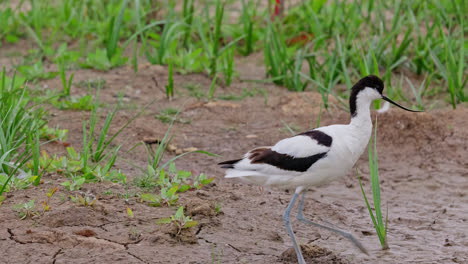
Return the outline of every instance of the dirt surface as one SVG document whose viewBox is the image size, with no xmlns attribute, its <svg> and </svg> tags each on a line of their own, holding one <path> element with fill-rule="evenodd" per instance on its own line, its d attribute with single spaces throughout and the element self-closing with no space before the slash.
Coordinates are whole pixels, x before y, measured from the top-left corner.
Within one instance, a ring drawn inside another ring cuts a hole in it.
<svg viewBox="0 0 468 264">
<path fill-rule="evenodd" d="M 175 75 L 176 98 L 169 102 L 165 97 L 164 86 L 167 82 L 167 68 L 159 66 L 142 65 L 136 77 L 130 68 L 121 68 L 106 72 L 77 69 L 72 90 L 73 95 L 87 94 L 88 88 L 77 85 L 81 81 L 104 79 L 106 83 L 100 94 L 106 109 L 111 109 L 123 93 L 124 107 L 117 114 L 111 129 L 114 133 L 143 107 L 148 107 L 116 140 L 122 145 L 121 158 L 116 165 L 132 179 L 140 176 L 141 172 L 124 161 L 129 160 L 139 166 L 145 166 L 146 154 L 142 146 L 125 153 L 146 138 L 162 139 L 168 126 L 154 117 L 162 108 L 183 106 L 181 117 L 190 124 L 175 123 L 173 144 L 179 149 L 196 148 L 222 155 L 218 158 L 197 154 L 187 155 L 176 162 L 178 168 L 215 177 L 213 183 L 201 189 L 181 194 L 179 202 L 199 224 L 179 234 L 171 226 L 156 225 L 155 220 L 174 214 L 176 207 L 151 207 L 132 197 L 127 203 L 122 197 L 126 190 L 119 184 L 105 183 L 84 184 L 80 191 L 69 192 L 59 184 L 66 179 L 59 175 L 45 175 L 43 185 L 9 193 L 0 210 L 0 247 L 5 251 L 0 256 L 0 263 L 282 263 L 295 263 L 295 255 L 281 217 L 292 195 L 286 191 L 259 188 L 223 178 L 223 170 L 216 166 L 217 162 L 238 157 L 251 148 L 274 144 L 277 140 L 289 136 L 283 122 L 294 128 L 305 130 L 314 127 L 320 110 L 321 96 L 313 92 L 292 93 L 281 87 L 256 83 L 236 82 L 230 88 L 220 87 L 216 94 L 242 94 L 243 90 L 254 91 L 255 96 L 239 101 L 218 100 L 208 103 L 190 96 L 187 85 L 198 84 L 201 92 L 207 94 L 211 80 L 203 75 Z M 308 263 L 468 263 L 468 151 L 468 108 L 461 106 L 456 110 L 444 108 L 418 114 L 392 109 L 378 116 L 378 149 L 383 205 L 388 208 L 389 250 L 382 251 L 363 200 L 355 173 L 351 172 L 340 180 L 308 192 L 304 215 L 313 220 L 325 220 L 352 232 L 369 249 L 369 255 L 364 255 L 347 240 L 332 233 L 299 223 L 294 217 L 292 224 Z M 50 125 L 69 129 L 68 142 L 77 149 L 82 146 L 82 118 L 89 118 L 89 112 L 61 111 L 47 106 L 51 115 Z M 11 206 L 34 199 L 39 208 L 48 189 L 55 186 L 60 188 L 52 199 L 50 212 L 21 221 Z M 330 98 L 331 109 L 322 113 L 321 125 L 349 122 L 349 116 L 334 98 Z M 98 199 L 94 207 L 82 207 L 69 200 L 69 195 L 79 193 L 96 195 Z M 366 190 L 370 193 L 367 157 L 365 153 L 356 166 L 362 175 Z M 65 146 L 52 143 L 42 146 L 49 153 L 65 154 Z M 38 89 L 60 87 L 60 79 L 38 82 Z M 129 218 L 126 211 L 127 206 L 132 209 L 135 217 Z M 131 187 L 131 194 L 140 192 L 135 187 Z M 215 205 L 221 206 L 221 212 L 216 214 Z M 166 160 L 175 154 L 168 153 Z"/>
</svg>

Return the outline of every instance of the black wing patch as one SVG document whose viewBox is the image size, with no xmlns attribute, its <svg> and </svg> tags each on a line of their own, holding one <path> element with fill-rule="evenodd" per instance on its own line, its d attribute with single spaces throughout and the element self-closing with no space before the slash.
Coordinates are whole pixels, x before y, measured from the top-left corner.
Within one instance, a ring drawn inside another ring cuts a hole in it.
<svg viewBox="0 0 468 264">
<path fill-rule="evenodd" d="M 313 164 L 322 158 L 326 156 L 327 152 L 325 152 L 306 157 L 298 158 L 285 154 L 282 154 L 272 150 L 269 148 L 261 148 L 251 151 L 249 158 L 252 164 L 260 164 L 262 163 L 271 165 L 284 170 L 303 172 L 307 171 Z"/>
<path fill-rule="evenodd" d="M 317 130 L 312 130 L 310 131 L 304 132 L 298 135 L 301 135 L 308 136 L 317 141 L 318 144 L 321 145 L 328 147 L 329 147 L 332 145 L 332 141 L 333 141 L 332 137 L 321 131 Z"/>
<path fill-rule="evenodd" d="M 218 165 L 222 165 L 221 168 L 234 168 L 235 163 L 239 162 L 242 159 L 238 159 L 234 160 L 231 160 L 218 163 Z"/>
</svg>

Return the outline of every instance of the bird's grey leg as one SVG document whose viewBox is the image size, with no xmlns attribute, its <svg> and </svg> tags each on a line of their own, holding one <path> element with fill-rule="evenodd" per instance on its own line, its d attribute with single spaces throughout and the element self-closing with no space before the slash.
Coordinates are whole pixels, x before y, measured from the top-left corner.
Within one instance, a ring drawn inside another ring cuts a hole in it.
<svg viewBox="0 0 468 264">
<path fill-rule="evenodd" d="M 305 264 L 305 261 L 302 255 L 299 245 L 298 245 L 290 223 L 290 213 L 296 199 L 300 192 L 296 192 L 292 198 L 290 203 L 287 208 L 283 216 L 283 220 L 285 224 L 288 233 L 291 238 L 298 259 L 298 263 L 301 264 Z"/>
<path fill-rule="evenodd" d="M 309 220 L 304 218 L 303 212 L 304 206 L 304 201 L 307 190 L 305 190 L 302 195 L 302 197 L 299 206 L 297 217 L 298 220 L 308 224 L 316 226 L 331 231 L 340 235 L 348 239 L 365 254 L 368 255 L 368 252 L 364 246 L 350 233 L 346 231 L 337 228 L 315 223 Z M 327 223 L 331 226 L 333 224 Z"/>
</svg>

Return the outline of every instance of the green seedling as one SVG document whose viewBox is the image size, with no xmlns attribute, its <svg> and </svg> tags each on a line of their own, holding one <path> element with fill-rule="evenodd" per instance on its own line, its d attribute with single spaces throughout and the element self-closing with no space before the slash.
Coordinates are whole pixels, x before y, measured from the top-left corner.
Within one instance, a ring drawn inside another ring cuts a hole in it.
<svg viewBox="0 0 468 264">
<path fill-rule="evenodd" d="M 191 46 L 187 49 L 178 49 L 175 54 L 171 57 L 171 62 L 173 62 L 176 71 L 182 74 L 197 72 L 202 72 L 206 67 L 209 63 L 209 59 L 206 53 L 203 53 L 203 49 L 199 47 L 200 48 L 195 48 Z"/>
<path fill-rule="evenodd" d="M 140 198 L 141 202 L 145 202 L 149 205 L 155 207 L 159 207 L 161 204 L 161 197 L 157 195 L 148 193 L 142 193 L 141 195 L 140 193 Z"/>
<path fill-rule="evenodd" d="M 16 11 L 9 7 L 7 8 L 3 8 L 0 12 L 0 40 L 4 40 L 8 43 L 17 43 L 21 34 L 18 29 L 19 29 L 19 24 L 18 22 L 15 18 L 15 12 Z"/>
<path fill-rule="evenodd" d="M 176 204 L 178 200 L 177 190 L 180 188 L 177 185 L 170 188 L 162 187 L 161 190 L 161 194 L 159 195 L 144 193 L 140 195 L 141 200 L 146 202 L 151 206 L 158 207 L 161 205 L 171 206 Z"/>
<path fill-rule="evenodd" d="M 134 217 L 134 214 L 131 208 L 127 206 L 126 208 L 127 216 L 131 219 L 135 218 Z"/>
<path fill-rule="evenodd" d="M 58 189 L 58 187 L 52 187 L 54 188 L 49 188 L 49 190 L 46 194 L 47 198 L 43 203 L 43 214 L 51 209 L 50 205 L 50 201 L 52 197 Z"/>
<path fill-rule="evenodd" d="M 431 81 L 431 76 L 426 76 L 426 78 L 424 80 L 417 89 L 416 89 L 411 81 L 407 78 L 406 79 L 406 80 L 412 91 L 417 104 L 416 106 L 418 109 L 419 110 L 424 110 L 424 106 L 422 102 L 422 98 L 426 92 Z"/>
<path fill-rule="evenodd" d="M 31 145 L 31 135 L 35 135 L 36 131 L 40 129 L 46 123 L 42 118 L 44 113 L 39 109 L 28 107 L 29 99 L 26 93 L 26 89 L 19 89 L 22 87 L 15 84 L 18 84 L 14 75 L 12 79 L 7 78 L 5 72 L 5 68 L 3 68 L 0 83 L 0 153 L 0 175 L 7 176 L 0 187 L 0 197 L 4 191 L 10 188 L 10 181 L 17 174 L 26 175 L 23 170 L 24 166 L 32 158 L 33 149 L 37 150 L 38 144 Z"/>
<path fill-rule="evenodd" d="M 100 88 L 101 89 L 105 88 L 106 84 L 106 80 L 101 78 L 102 77 L 99 77 L 95 79 L 91 79 L 80 81 L 76 84 L 75 85 L 82 88 L 91 88 L 96 89 Z"/>
<path fill-rule="evenodd" d="M 85 95 L 83 96 L 72 96 L 66 99 L 59 99 L 61 100 L 53 99 L 49 101 L 54 107 L 55 107 L 62 110 L 80 110 L 91 111 L 93 108 L 93 99 L 92 95 Z"/>
<path fill-rule="evenodd" d="M 168 83 L 165 87 L 166 89 L 166 95 L 169 100 L 173 100 L 172 99 L 174 95 L 174 88 L 173 71 L 173 65 L 172 60 L 169 64 L 169 68 Z"/>
<path fill-rule="evenodd" d="M 71 74 L 67 82 L 65 68 L 65 63 L 62 61 L 63 62 L 59 63 L 59 72 L 62 83 L 63 93 L 64 96 L 69 97 L 70 97 L 70 95 L 71 87 L 74 76 L 74 74 Z"/>
<path fill-rule="evenodd" d="M 78 190 L 81 189 L 82 185 L 85 183 L 86 179 L 85 177 L 75 177 L 70 181 L 66 181 L 61 183 L 61 185 L 65 187 L 70 191 Z"/>
<path fill-rule="evenodd" d="M 34 216 L 37 216 L 38 214 L 35 210 L 35 201 L 33 200 L 31 200 L 23 204 L 17 204 L 12 207 L 13 210 L 17 212 L 21 220 L 23 220 L 29 217 L 30 218 Z"/>
<path fill-rule="evenodd" d="M 438 57 L 432 49 L 430 54 L 438 70 L 447 84 L 451 103 L 453 108 L 455 110 L 457 102 L 463 102 L 468 101 L 468 98 L 465 98 L 464 90 L 468 81 L 468 76 L 465 72 L 466 65 L 465 50 L 466 48 L 464 44 L 464 32 L 460 33 L 459 41 L 455 38 L 449 38 L 443 33 L 443 29 L 439 26 L 440 35 L 442 36 L 445 46 L 445 52 Z M 458 48 L 453 48 L 458 46 Z"/>
<path fill-rule="evenodd" d="M 242 14 L 240 18 L 243 28 L 243 32 L 246 37 L 245 38 L 245 49 L 243 50 L 243 54 L 244 56 L 248 56 L 254 49 L 255 40 L 253 26 L 254 28 L 254 22 L 252 18 L 255 17 L 256 8 L 251 8 L 247 3 L 246 5 L 245 0 L 242 0 Z M 254 12 L 253 15 L 249 14 L 249 10 Z"/>
<path fill-rule="evenodd" d="M 387 215 L 385 219 L 385 225 L 382 218 L 381 205 L 380 190 L 378 172 L 377 149 L 377 145 L 376 141 L 377 137 L 377 121 L 376 119 L 374 134 L 374 141 L 372 145 L 372 138 L 369 144 L 369 166 L 371 177 L 372 192 L 373 196 L 373 201 L 375 209 L 375 216 L 369 203 L 364 190 L 358 171 L 356 170 L 358 177 L 359 182 L 364 199 L 376 231 L 381 244 L 382 250 L 389 249 L 387 237 L 388 207 L 387 210 Z"/>
<path fill-rule="evenodd" d="M 43 67 L 41 59 L 34 64 L 30 66 L 26 65 L 19 66 L 17 69 L 20 74 L 28 80 L 33 81 L 34 81 L 42 79 L 51 79 L 56 77 L 59 73 L 57 72 L 48 72 L 46 73 Z"/>
<path fill-rule="evenodd" d="M 216 202 L 215 205 L 215 213 L 216 215 L 224 213 L 223 212 L 221 207 L 223 205 L 219 202 Z"/>
<path fill-rule="evenodd" d="M 167 108 L 160 111 L 159 114 L 155 115 L 155 117 L 159 120 L 164 123 L 169 123 L 176 122 L 185 124 L 189 124 L 192 122 L 189 120 L 178 117 L 179 110 L 172 108 Z"/>
<path fill-rule="evenodd" d="M 70 198 L 72 202 L 80 204 L 85 207 L 92 207 L 95 203 L 97 200 L 95 196 L 91 194 L 87 193 L 83 196 L 79 194 L 77 194 L 74 196 L 70 195 Z"/>
<path fill-rule="evenodd" d="M 40 171 L 40 149 L 39 134 L 37 131 L 34 133 L 28 138 L 28 142 L 31 149 L 31 154 L 32 158 L 30 163 L 28 164 L 32 174 L 35 176 L 34 185 L 37 186 L 41 183 L 41 178 L 45 170 Z"/>
<path fill-rule="evenodd" d="M 184 0 L 183 7 L 183 12 L 182 14 L 186 25 L 184 35 L 183 41 L 183 45 L 184 47 L 188 47 L 188 41 L 189 41 L 192 30 L 192 26 L 194 15 L 195 15 L 194 10 L 194 0 Z"/>
<path fill-rule="evenodd" d="M 147 42 L 150 46 L 145 48 L 145 54 L 149 62 L 153 64 L 160 64 L 167 63 L 166 59 L 172 57 L 171 55 L 176 53 L 176 49 L 178 48 L 178 42 L 180 38 L 184 33 L 184 23 L 180 22 L 173 22 L 169 19 L 164 25 L 163 31 L 159 34 L 155 33 L 147 33 L 148 38 Z"/>
<path fill-rule="evenodd" d="M 108 30 L 109 34 L 106 42 L 107 42 L 106 50 L 107 52 L 107 57 L 109 61 L 112 61 L 115 57 L 117 55 L 121 55 L 121 52 L 118 52 L 118 48 L 117 45 L 119 40 L 119 36 L 121 29 L 123 25 L 123 20 L 125 12 L 128 2 L 128 0 L 123 0 L 118 14 L 115 18 L 113 15 L 109 24 L 109 28 Z"/>
<path fill-rule="evenodd" d="M 209 178 L 203 173 L 197 176 L 193 176 L 191 171 L 177 170 L 174 162 L 170 162 L 167 172 L 163 169 L 160 171 L 158 180 L 156 181 L 157 185 L 162 187 L 171 188 L 175 186 L 178 186 L 177 192 L 181 193 L 194 188 L 199 189 L 204 186 L 212 182 L 215 178 Z"/>
<path fill-rule="evenodd" d="M 67 129 L 59 129 L 59 127 L 57 124 L 56 128 L 50 128 L 46 125 L 44 125 L 39 131 L 39 136 L 42 140 L 43 139 L 51 141 L 66 141 L 66 139 L 68 131 Z"/>
<path fill-rule="evenodd" d="M 168 161 L 166 163 L 162 163 L 162 160 L 170 143 L 172 139 L 171 130 L 175 120 L 177 120 L 178 112 L 174 117 L 167 130 L 162 140 L 158 140 L 158 146 L 156 150 L 153 150 L 150 145 L 145 145 L 147 153 L 148 163 L 147 168 L 137 167 L 144 173 L 145 177 L 141 181 L 140 185 L 147 186 L 153 186 L 154 178 L 159 175 L 159 172 L 166 167 L 172 162 L 185 155 L 191 153 L 200 153 L 211 156 L 216 156 L 216 155 L 202 150 L 198 150 L 186 152 L 176 156 L 172 158 Z M 139 145 L 138 143 L 134 148 Z"/>
<path fill-rule="evenodd" d="M 202 90 L 200 85 L 199 84 L 187 83 L 189 84 L 185 84 L 184 87 L 185 88 L 189 91 L 189 95 L 195 98 L 200 99 L 206 97 L 205 93 Z"/>
<path fill-rule="evenodd" d="M 212 50 L 210 61 L 210 72 L 213 77 L 217 72 L 217 64 L 218 56 L 220 55 L 220 51 L 219 47 L 221 36 L 221 26 L 223 18 L 224 12 L 224 3 L 222 4 L 220 0 L 217 0 L 216 2 L 215 21 L 214 34 Z"/>
<path fill-rule="evenodd" d="M 194 180 L 193 185 L 196 189 L 200 189 L 205 185 L 207 185 L 211 183 L 214 179 L 215 178 L 207 178 L 207 176 L 203 173 L 198 176 L 194 177 Z"/>
<path fill-rule="evenodd" d="M 234 72 L 234 48 L 230 48 L 230 49 L 226 51 L 223 57 L 224 57 L 224 68 L 223 66 L 224 72 L 224 77 L 226 86 L 230 86 Z"/>
<path fill-rule="evenodd" d="M 211 83 L 209 91 L 208 99 L 211 100 L 212 100 L 216 91 L 217 87 L 216 83 L 217 77 L 217 75 L 215 75 Z"/>
<path fill-rule="evenodd" d="M 226 94 L 220 95 L 216 98 L 223 100 L 232 101 L 241 101 L 246 98 L 249 97 L 254 97 L 259 93 L 263 93 L 264 95 L 265 91 L 263 90 L 254 88 L 250 89 L 244 88 L 242 93 L 241 95 L 231 94 Z"/>
<path fill-rule="evenodd" d="M 158 219 L 155 223 L 159 225 L 162 224 L 173 224 L 177 229 L 176 237 L 180 234 L 183 229 L 186 229 L 198 225 L 197 221 L 193 220 L 189 216 L 185 216 L 183 210 L 183 206 L 180 206 L 176 213 L 170 217 Z"/>
<path fill-rule="evenodd" d="M 117 50 L 115 54 L 109 60 L 109 56 L 107 54 L 107 50 L 97 48 L 94 53 L 88 53 L 87 58 L 79 64 L 84 68 L 90 68 L 103 71 L 106 71 L 116 67 L 123 66 L 127 61 L 128 58 L 122 56 L 122 50 Z"/>
</svg>

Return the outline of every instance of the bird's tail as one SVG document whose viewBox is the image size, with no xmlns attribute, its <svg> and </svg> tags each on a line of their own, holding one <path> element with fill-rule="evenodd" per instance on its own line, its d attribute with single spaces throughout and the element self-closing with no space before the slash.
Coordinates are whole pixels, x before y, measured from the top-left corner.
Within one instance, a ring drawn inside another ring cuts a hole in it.
<svg viewBox="0 0 468 264">
<path fill-rule="evenodd" d="M 250 176 L 262 176 L 262 174 L 258 172 L 254 171 L 250 171 L 246 170 L 245 171 L 232 169 L 230 169 L 226 171 L 226 175 L 225 178 L 234 178 Z"/>
<path fill-rule="evenodd" d="M 218 163 L 218 165 L 221 165 L 221 168 L 233 169 L 235 164 L 241 160 L 242 159 L 238 159 L 234 160 L 231 160 Z"/>
</svg>

